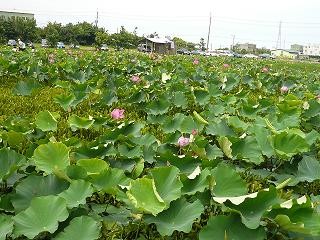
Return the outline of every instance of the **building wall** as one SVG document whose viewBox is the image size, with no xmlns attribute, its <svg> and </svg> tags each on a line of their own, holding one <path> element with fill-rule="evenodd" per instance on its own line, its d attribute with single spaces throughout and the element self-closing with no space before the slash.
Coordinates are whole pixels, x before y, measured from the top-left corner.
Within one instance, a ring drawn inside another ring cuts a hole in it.
<svg viewBox="0 0 320 240">
<path fill-rule="evenodd" d="M 14 17 L 16 18 L 17 17 L 27 19 L 34 19 L 34 14 L 26 13 L 12 12 L 0 11 L 0 18 L 7 18 L 5 19 Z"/>
<path fill-rule="evenodd" d="M 303 46 L 298 44 L 295 44 L 291 45 L 290 49 L 294 51 L 301 52 L 303 52 Z"/>
<path fill-rule="evenodd" d="M 152 50 L 154 52 L 162 54 L 176 54 L 176 50 L 175 48 L 173 49 L 171 48 L 171 44 L 169 43 L 155 43 L 148 41 L 146 41 L 146 43 Z"/>
<path fill-rule="evenodd" d="M 308 45 L 303 47 L 303 53 L 304 55 L 313 56 L 320 56 L 320 44 L 308 44 Z"/>
<path fill-rule="evenodd" d="M 276 58 L 291 59 L 297 59 L 298 57 L 298 55 L 293 53 L 287 52 L 289 51 L 281 50 L 280 49 L 278 50 L 271 51 L 271 56 L 275 57 Z"/>
<path fill-rule="evenodd" d="M 252 51 L 256 50 L 256 44 L 244 43 L 246 44 L 237 44 L 236 43 L 235 48 L 247 50 L 245 51 Z"/>
</svg>

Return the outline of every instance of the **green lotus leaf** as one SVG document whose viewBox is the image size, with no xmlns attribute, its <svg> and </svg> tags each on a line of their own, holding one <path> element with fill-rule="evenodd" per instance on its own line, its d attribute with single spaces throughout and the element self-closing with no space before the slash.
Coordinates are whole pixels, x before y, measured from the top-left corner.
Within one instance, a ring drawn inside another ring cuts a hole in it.
<svg viewBox="0 0 320 240">
<path fill-rule="evenodd" d="M 94 121 L 94 119 L 87 118 L 81 117 L 74 115 L 73 115 L 69 117 L 68 122 L 72 130 L 72 131 L 76 131 L 78 129 L 88 129 L 93 125 Z"/>
<path fill-rule="evenodd" d="M 48 111 L 42 111 L 37 114 L 35 123 L 37 127 L 43 131 L 55 131 L 57 128 L 57 120 L 59 117 L 59 115 L 57 114 L 52 113 Z"/>
<path fill-rule="evenodd" d="M 2 137 L 9 145 L 11 147 L 18 149 L 20 149 L 26 144 L 27 140 L 26 136 L 23 133 L 10 130 L 11 131 L 3 133 Z"/>
<path fill-rule="evenodd" d="M 114 194 L 118 191 L 118 185 L 127 185 L 128 183 L 128 179 L 125 175 L 123 170 L 114 168 L 109 168 L 96 175 L 91 175 L 90 177 L 90 181 L 97 190 L 107 192 L 105 193 Z"/>
<path fill-rule="evenodd" d="M 222 121 L 215 123 L 217 122 L 209 122 L 209 124 L 206 128 L 206 132 L 208 135 L 223 136 L 234 136 L 235 134 L 233 130 L 228 126 L 225 120 L 220 120 Z"/>
<path fill-rule="evenodd" d="M 248 124 L 241 120 L 240 120 L 238 116 L 231 116 L 228 118 L 228 122 L 229 126 L 230 126 L 234 129 L 235 129 L 240 132 L 242 131 L 246 131 L 248 127 Z"/>
<path fill-rule="evenodd" d="M 77 180 L 78 179 L 86 179 L 88 175 L 87 176 L 87 171 L 82 167 L 75 165 L 71 165 L 67 167 L 66 172 L 67 176 L 71 179 Z"/>
<path fill-rule="evenodd" d="M 224 240 L 222 239 L 228 240 L 226 239 L 235 240 L 247 240 L 251 239 L 258 240 L 262 240 L 266 239 L 266 234 L 263 228 L 261 227 L 253 230 L 246 227 L 241 221 L 237 215 L 231 215 L 227 216 L 214 216 L 209 219 L 208 223 L 200 232 L 199 236 L 199 240 L 208 240 L 219 239 Z"/>
<path fill-rule="evenodd" d="M 198 130 L 199 129 L 199 125 L 195 122 L 192 116 L 188 116 L 184 118 L 180 125 L 180 131 L 183 133 L 190 133 L 194 130 Z"/>
<path fill-rule="evenodd" d="M 175 92 L 172 99 L 173 103 L 175 106 L 185 108 L 187 106 L 187 102 L 188 103 L 184 93 L 179 91 L 178 91 L 176 92 Z"/>
<path fill-rule="evenodd" d="M 304 227 L 304 223 L 300 222 L 294 223 L 295 222 L 291 222 L 290 218 L 286 215 L 277 215 L 275 219 L 274 220 L 281 228 L 287 231 L 291 232 L 307 234 L 310 232 Z"/>
<path fill-rule="evenodd" d="M 26 159 L 25 158 L 23 155 L 19 154 L 13 150 L 7 148 L 4 148 L 0 149 L 0 180 L 3 179 L 5 179 L 12 175 L 22 164 L 24 164 Z"/>
<path fill-rule="evenodd" d="M 116 102 L 118 99 L 116 94 L 115 93 L 115 92 L 108 90 L 104 90 L 102 93 L 101 98 L 99 102 L 101 105 L 105 106 L 105 105 L 109 106 L 113 104 L 112 103 Z"/>
<path fill-rule="evenodd" d="M 143 178 L 141 178 L 130 182 L 129 191 L 127 191 L 127 195 L 129 199 L 133 204 L 136 208 L 147 213 L 150 213 L 155 216 L 161 212 L 166 208 L 166 205 L 164 201 L 159 194 L 156 189 L 155 183 L 153 179 Z"/>
<path fill-rule="evenodd" d="M 179 174 L 179 169 L 173 166 L 169 166 L 171 167 L 163 167 L 155 168 L 151 170 L 151 174 L 154 180 L 157 191 L 168 206 L 170 202 L 177 199 L 181 196 L 181 189 L 183 186 L 182 182 L 180 181 Z"/>
<path fill-rule="evenodd" d="M 200 174 L 193 179 L 185 178 L 181 181 L 183 182 L 182 194 L 189 195 L 193 195 L 198 192 L 202 192 L 206 190 L 205 189 L 209 188 L 209 180 L 208 178 L 210 174 L 210 170 L 206 169 L 203 169 Z"/>
<path fill-rule="evenodd" d="M 67 208 L 72 208 L 76 207 L 81 204 L 85 204 L 86 202 L 86 198 L 91 196 L 93 193 L 93 189 L 90 183 L 83 180 L 73 180 L 70 185 L 68 189 L 60 193 L 59 196 L 65 199 L 67 204 Z"/>
<path fill-rule="evenodd" d="M 184 198 L 180 198 L 170 204 L 170 208 L 160 213 L 156 216 L 147 216 L 145 219 L 147 223 L 155 223 L 157 227 L 158 232 L 163 236 L 170 236 L 174 231 L 178 231 L 187 233 L 191 231 L 193 223 L 195 219 L 199 218 L 204 209 L 203 205 L 197 200 L 192 203 L 187 202 Z"/>
<path fill-rule="evenodd" d="M 155 136 L 149 133 L 146 134 L 141 136 L 142 137 L 136 137 L 138 138 L 133 137 L 132 136 L 131 141 L 138 145 L 144 146 L 148 147 L 154 143 L 158 141 L 157 140 Z"/>
<path fill-rule="evenodd" d="M 216 145 L 212 145 L 208 144 L 205 149 L 206 151 L 206 156 L 209 160 L 213 160 L 217 158 L 221 158 L 223 157 L 223 153 L 220 148 L 219 149 Z"/>
<path fill-rule="evenodd" d="M 283 229 L 287 231 L 302 234 L 309 236 L 315 236 L 320 237 L 320 213 L 315 210 L 313 205 L 309 198 L 305 196 L 298 199 L 291 199 L 279 205 L 277 205 L 269 212 L 268 217 L 273 218 L 279 225 Z"/>
<path fill-rule="evenodd" d="M 233 204 L 229 202 L 225 202 L 225 205 L 233 211 L 237 212 L 240 214 L 242 222 L 247 227 L 251 229 L 256 229 L 259 227 L 261 219 L 273 206 L 280 203 L 280 201 L 277 195 L 277 191 L 273 186 L 267 191 L 260 191 L 255 198 L 246 198 L 241 204 L 237 205 Z"/>
<path fill-rule="evenodd" d="M 85 169 L 88 175 L 94 174 L 98 174 L 108 168 L 108 163 L 105 161 L 100 159 L 94 158 L 90 159 L 82 159 L 78 160 L 76 164 L 81 167 Z"/>
<path fill-rule="evenodd" d="M 59 94 L 61 95 L 57 95 L 53 98 L 56 103 L 57 103 L 66 111 L 70 109 L 72 105 L 76 98 L 75 97 L 73 94 Z"/>
<path fill-rule="evenodd" d="M 83 240 L 95 240 L 99 238 L 100 234 L 101 224 L 97 221 L 90 217 L 86 216 L 80 216 L 82 217 L 77 217 L 71 220 L 70 224 L 65 228 L 63 232 L 59 233 L 56 238 L 53 239 L 55 240 L 68 240 L 72 239 Z"/>
<path fill-rule="evenodd" d="M 221 162 L 218 166 L 211 171 L 211 174 L 214 178 L 216 184 L 213 187 L 213 194 L 217 197 L 232 197 L 239 196 L 247 194 L 247 190 L 246 183 L 234 169 L 226 164 L 222 163 Z"/>
<path fill-rule="evenodd" d="M 270 131 L 269 131 L 263 126 L 257 124 L 253 126 L 253 129 L 252 129 L 256 138 L 256 140 L 263 154 L 267 156 L 268 157 L 270 157 L 275 154 L 274 150 L 268 137 L 269 135 L 270 137 Z"/>
<path fill-rule="evenodd" d="M 39 233 L 46 232 L 54 233 L 58 228 L 58 223 L 63 221 L 67 219 L 69 214 L 66 207 L 66 202 L 63 198 L 56 196 L 46 196 L 34 198 L 31 202 L 30 207 L 13 217 L 15 224 L 14 234 L 17 236 L 23 235 L 31 239 L 38 235 Z"/>
<path fill-rule="evenodd" d="M 210 95 L 208 91 L 203 89 L 195 89 L 193 92 L 195 100 L 195 102 L 199 104 L 199 105 L 203 105 L 208 104 L 208 103 L 210 100 Z"/>
<path fill-rule="evenodd" d="M 309 145 L 304 138 L 299 135 L 295 133 L 289 132 L 282 132 L 278 134 L 276 134 L 273 138 L 273 146 L 275 150 L 279 155 L 287 157 L 291 157 L 295 155 L 295 154 L 302 153 L 309 151 L 310 146 Z"/>
<path fill-rule="evenodd" d="M 138 92 L 136 92 L 130 96 L 127 100 L 128 103 L 138 103 L 145 102 L 146 96 L 146 94 L 142 91 Z"/>
<path fill-rule="evenodd" d="M 139 146 L 135 146 L 137 147 L 130 148 L 126 145 L 124 144 L 122 144 L 118 146 L 118 150 L 120 155 L 129 158 L 138 158 L 143 156 L 143 152 L 141 147 Z"/>
<path fill-rule="evenodd" d="M 6 215 L 2 214 L 0 214 L 0 240 L 6 240 L 6 236 L 12 233 L 13 229 L 14 222 L 13 221 L 11 217 L 11 216 Z"/>
<path fill-rule="evenodd" d="M 169 109 L 170 105 L 170 103 L 167 99 L 163 98 L 158 99 L 160 100 L 155 100 L 150 102 L 150 104 L 148 104 L 148 113 L 154 115 L 158 115 L 166 113 Z"/>
<path fill-rule="evenodd" d="M 296 178 L 300 181 L 302 182 L 303 181 L 312 182 L 320 179 L 320 163 L 316 158 L 307 156 L 304 156 L 302 160 L 299 162 L 298 166 L 298 170 L 296 174 Z"/>
<path fill-rule="evenodd" d="M 232 147 L 231 149 L 232 144 L 227 137 L 219 137 L 218 142 L 221 149 L 225 155 L 226 156 L 229 158 L 232 158 Z"/>
<path fill-rule="evenodd" d="M 180 129 L 181 124 L 185 118 L 186 116 L 180 113 L 177 113 L 173 118 L 171 117 L 166 117 L 166 118 L 163 124 L 163 131 L 166 133 L 173 133 Z"/>
<path fill-rule="evenodd" d="M 235 142 L 232 143 L 232 152 L 238 159 L 243 160 L 250 163 L 259 164 L 263 162 L 264 160 L 262 156 L 262 152 L 255 138 L 251 136 L 248 136 L 243 139 L 239 139 Z"/>
<path fill-rule="evenodd" d="M 38 169 L 43 171 L 47 173 L 48 174 L 52 173 L 57 170 L 63 170 L 67 168 L 70 164 L 69 153 L 69 148 L 67 147 L 62 143 L 58 143 L 48 142 L 50 143 L 40 145 L 40 146 L 36 148 L 33 155 L 33 159 L 37 168 Z"/>
<path fill-rule="evenodd" d="M 15 86 L 13 90 L 13 93 L 17 95 L 26 96 L 27 96 L 31 95 L 33 91 L 41 86 L 38 81 L 34 81 L 36 80 L 32 81 L 19 81 Z"/>
<path fill-rule="evenodd" d="M 308 104 L 309 104 L 309 108 L 303 113 L 304 116 L 308 118 L 314 117 L 318 115 L 319 115 L 320 111 L 320 104 L 319 102 L 315 100 L 310 100 Z"/>
<path fill-rule="evenodd" d="M 67 189 L 69 185 L 68 182 L 58 178 L 54 175 L 42 176 L 30 175 L 24 179 L 17 185 L 16 190 L 16 194 L 12 198 L 12 203 L 14 207 L 16 212 L 19 212 L 25 209 L 29 206 L 32 199 L 36 197 L 43 196 L 54 195 L 58 194 Z"/>
</svg>

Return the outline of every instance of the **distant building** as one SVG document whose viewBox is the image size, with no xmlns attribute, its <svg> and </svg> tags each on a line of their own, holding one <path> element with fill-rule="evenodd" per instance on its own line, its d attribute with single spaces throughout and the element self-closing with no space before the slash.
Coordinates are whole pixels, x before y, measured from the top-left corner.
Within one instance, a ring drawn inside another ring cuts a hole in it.
<svg viewBox="0 0 320 240">
<path fill-rule="evenodd" d="M 290 50 L 295 51 L 302 53 L 303 51 L 303 45 L 296 44 L 292 44 L 294 45 L 291 45 Z"/>
<path fill-rule="evenodd" d="M 297 51 L 287 50 L 281 49 L 277 49 L 275 50 L 271 50 L 271 56 L 275 58 L 284 59 L 298 59 L 299 57 L 299 52 Z"/>
<path fill-rule="evenodd" d="M 256 44 L 246 43 L 242 44 L 237 44 L 233 47 L 240 50 L 245 50 L 249 52 L 252 52 L 256 50 L 257 49 Z"/>
<path fill-rule="evenodd" d="M 176 49 L 174 41 L 170 40 L 167 38 L 152 38 L 146 37 L 145 39 L 145 43 L 147 47 L 147 49 L 150 49 L 152 53 L 153 52 L 154 52 L 162 54 L 176 54 Z"/>
<path fill-rule="evenodd" d="M 308 45 L 303 47 L 303 53 L 304 55 L 313 56 L 320 56 L 320 44 L 308 44 Z"/>
<path fill-rule="evenodd" d="M 14 12 L 4 11 L 0 11 L 0 18 L 10 19 L 11 18 L 15 18 L 30 19 L 34 19 L 34 14 L 30 13 Z"/>
</svg>

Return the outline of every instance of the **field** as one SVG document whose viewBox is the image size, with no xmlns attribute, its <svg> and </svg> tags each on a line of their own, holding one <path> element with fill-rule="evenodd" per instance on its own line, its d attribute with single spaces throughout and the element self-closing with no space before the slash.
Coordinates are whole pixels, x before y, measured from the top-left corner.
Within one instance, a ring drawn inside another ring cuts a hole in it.
<svg viewBox="0 0 320 240">
<path fill-rule="evenodd" d="M 315 240 L 320 238 L 320 64 L 312 63 L 224 58 L 220 57 L 146 55 L 135 51 L 101 52 L 74 50 L 40 50 L 36 52 L 14 52 L 2 47 L 0 54 L 0 239 L 26 239 L 89 240 L 100 239 L 175 240 L 179 239 L 200 240 L 257 240 L 270 239 L 279 240 L 300 239 Z"/>
</svg>

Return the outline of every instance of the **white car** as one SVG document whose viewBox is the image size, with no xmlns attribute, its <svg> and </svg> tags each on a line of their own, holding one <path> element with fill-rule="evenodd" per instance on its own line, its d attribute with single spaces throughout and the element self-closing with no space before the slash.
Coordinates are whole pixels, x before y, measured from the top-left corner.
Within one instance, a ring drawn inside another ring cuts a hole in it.
<svg viewBox="0 0 320 240">
<path fill-rule="evenodd" d="M 260 58 L 256 55 L 252 54 L 246 54 L 242 56 L 245 58 L 250 58 L 255 59 Z"/>
</svg>

